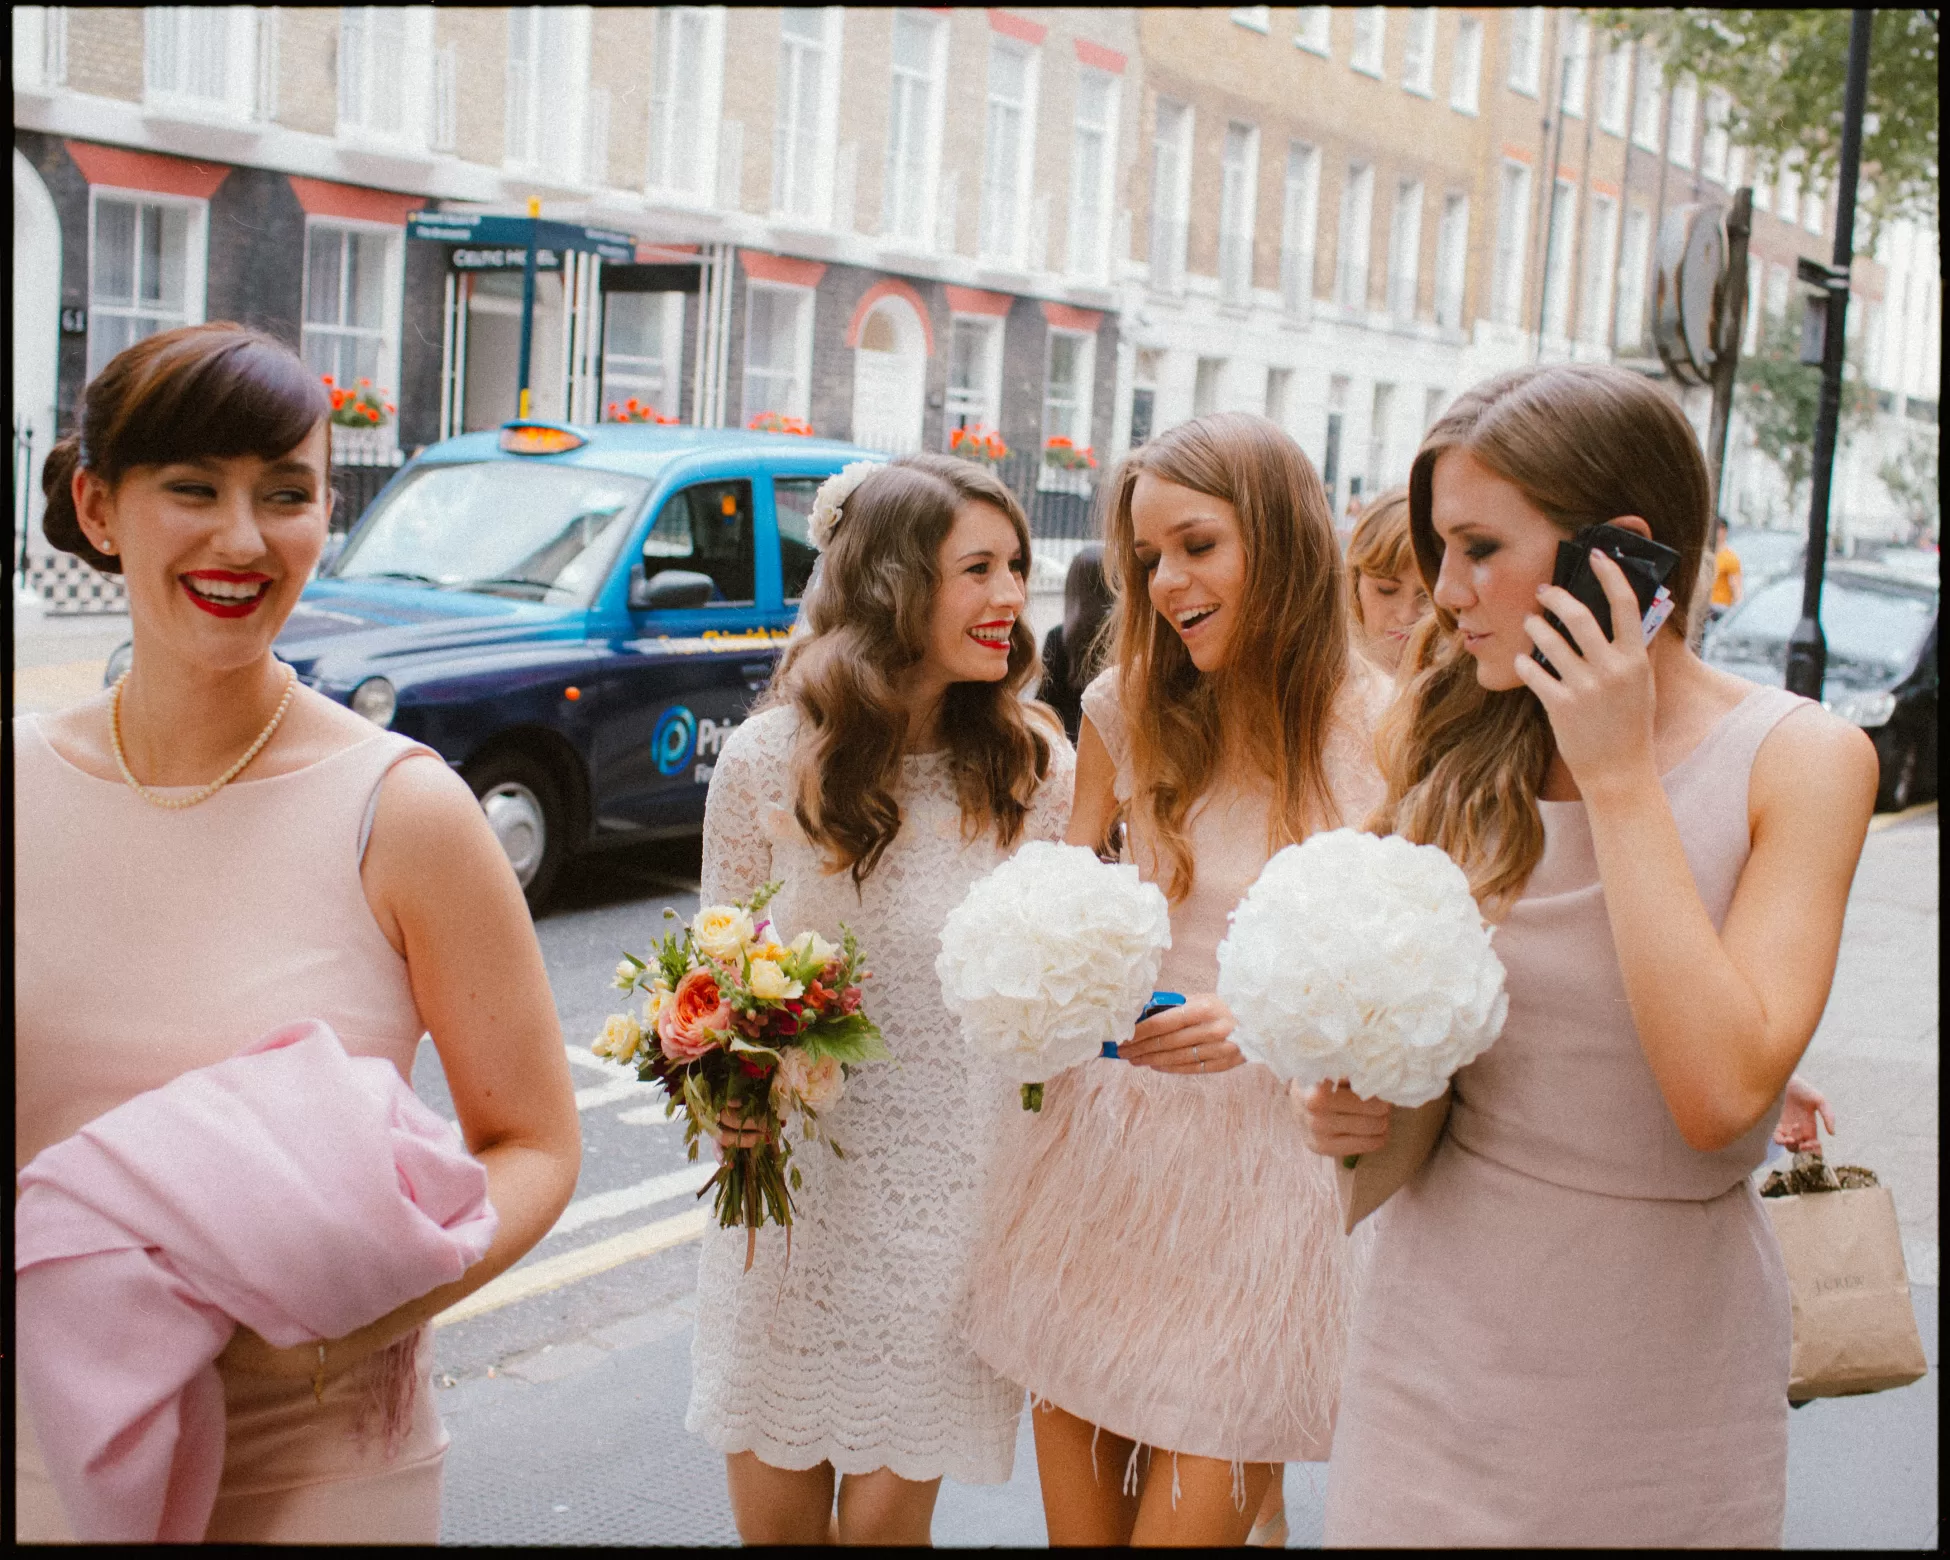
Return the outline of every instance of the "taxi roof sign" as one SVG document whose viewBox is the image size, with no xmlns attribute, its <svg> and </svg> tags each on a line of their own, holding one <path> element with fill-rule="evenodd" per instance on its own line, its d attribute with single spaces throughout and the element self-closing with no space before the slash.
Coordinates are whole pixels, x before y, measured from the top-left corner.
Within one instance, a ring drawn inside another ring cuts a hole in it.
<svg viewBox="0 0 1950 1560">
<path fill-rule="evenodd" d="M 567 427 L 531 422 L 512 422 L 503 426 L 498 445 L 504 452 L 525 455 L 541 455 L 562 453 L 582 447 L 587 442 L 584 436 Z"/>
</svg>

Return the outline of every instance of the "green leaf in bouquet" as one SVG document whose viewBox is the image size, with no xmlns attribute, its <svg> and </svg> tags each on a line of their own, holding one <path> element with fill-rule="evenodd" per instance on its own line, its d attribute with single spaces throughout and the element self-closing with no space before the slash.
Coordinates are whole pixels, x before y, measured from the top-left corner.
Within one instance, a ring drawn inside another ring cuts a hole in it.
<svg viewBox="0 0 1950 1560">
<path fill-rule="evenodd" d="M 693 1074 L 686 1070 L 682 1085 L 685 1101 L 695 1123 L 705 1130 L 715 1134 L 718 1129 L 718 1115 L 709 1102 Z"/>
<path fill-rule="evenodd" d="M 782 889 L 782 880 L 773 880 L 764 884 L 747 900 L 734 902 L 736 906 L 749 912 L 755 919 L 759 917 L 770 902 Z"/>
<path fill-rule="evenodd" d="M 802 1176 L 798 1167 L 794 1166 L 789 1170 L 789 1178 L 792 1189 L 797 1191 L 802 1189 Z"/>
<path fill-rule="evenodd" d="M 782 1057 L 778 1050 L 755 1043 L 734 1032 L 730 1037 L 727 1049 L 736 1054 L 757 1057 L 767 1058 L 773 1066 L 777 1066 Z"/>
<path fill-rule="evenodd" d="M 877 1025 L 862 1014 L 855 1013 L 821 1021 L 802 1032 L 798 1039 L 800 1046 L 813 1058 L 830 1057 L 844 1064 L 853 1065 L 888 1059 L 892 1056 Z"/>
</svg>

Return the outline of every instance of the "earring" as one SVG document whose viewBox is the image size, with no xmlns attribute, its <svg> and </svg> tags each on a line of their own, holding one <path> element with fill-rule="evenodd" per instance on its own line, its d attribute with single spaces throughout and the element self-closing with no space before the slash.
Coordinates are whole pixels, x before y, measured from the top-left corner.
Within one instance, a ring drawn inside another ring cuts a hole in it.
<svg viewBox="0 0 1950 1560">
<path fill-rule="evenodd" d="M 98 550 L 107 555 L 115 555 L 118 549 L 111 539 L 105 539 Z"/>
</svg>

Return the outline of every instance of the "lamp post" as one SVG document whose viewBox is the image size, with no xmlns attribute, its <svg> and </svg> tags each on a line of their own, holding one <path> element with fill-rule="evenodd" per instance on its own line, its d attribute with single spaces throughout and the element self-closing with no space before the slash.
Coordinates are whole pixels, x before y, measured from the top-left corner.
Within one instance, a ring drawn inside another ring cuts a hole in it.
<svg viewBox="0 0 1950 1560">
<path fill-rule="evenodd" d="M 1811 491 L 1802 612 L 1788 642 L 1785 683 L 1791 692 L 1819 700 L 1825 675 L 1826 646 L 1819 615 L 1827 545 L 1830 496 L 1842 392 L 1846 315 L 1853 251 L 1853 234 L 1873 11 L 1860 8 L 1852 12 L 1845 96 L 1833 262 L 1827 268 L 1803 258 L 1798 268 L 1801 279 L 1822 289 L 1821 388 L 1812 454 Z"/>
<path fill-rule="evenodd" d="M 523 281 L 522 315 L 518 372 L 518 417 L 526 421 L 530 412 L 530 376 L 537 261 L 537 238 L 539 226 L 540 200 L 531 196 L 528 202 L 529 229 Z"/>
</svg>

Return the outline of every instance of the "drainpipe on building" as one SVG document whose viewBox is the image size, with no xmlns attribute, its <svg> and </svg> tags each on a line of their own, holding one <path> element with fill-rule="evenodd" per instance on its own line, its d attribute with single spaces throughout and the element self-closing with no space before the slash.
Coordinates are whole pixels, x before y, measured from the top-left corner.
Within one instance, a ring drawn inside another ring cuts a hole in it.
<svg viewBox="0 0 1950 1560">
<path fill-rule="evenodd" d="M 1618 317 L 1616 305 L 1630 206 L 1630 174 L 1634 147 L 1631 122 L 1631 107 L 1636 86 L 1636 49 L 1628 66 L 1625 88 L 1626 119 L 1624 127 L 1624 148 L 1620 184 L 1618 219 L 1615 225 L 1613 264 L 1611 270 L 1614 297 L 1610 302 L 1609 352 L 1614 362 L 1619 354 Z M 1612 48 L 1622 47 L 1621 43 L 1614 38 Z"/>
<path fill-rule="evenodd" d="M 1563 111 L 1570 60 L 1568 52 L 1562 48 L 1562 22 L 1560 17 L 1554 23 L 1554 35 L 1559 47 L 1559 65 L 1555 111 L 1555 133 L 1551 146 L 1550 164 L 1546 172 L 1549 194 L 1546 206 L 1543 258 L 1540 280 L 1536 343 L 1533 361 L 1541 361 L 1544 341 L 1555 241 L 1555 213 L 1558 201 L 1557 186 L 1563 136 Z"/>
<path fill-rule="evenodd" d="M 1591 52 L 1589 47 L 1590 31 L 1586 29 L 1585 90 L 1582 108 L 1586 131 L 1577 192 L 1578 205 L 1575 220 L 1573 278 L 1580 265 L 1588 267 L 1589 261 L 1586 249 L 1589 236 L 1590 189 L 1595 117 Z M 1572 336 L 1584 325 L 1578 308 L 1567 311 Z M 1618 221 L 1623 224 L 1622 198 Z M 1571 356 L 1576 361 L 1576 351 L 1573 345 Z"/>
<path fill-rule="evenodd" d="M 531 357 L 537 257 L 536 248 L 540 211 L 539 199 L 531 196 L 527 205 L 530 225 L 525 259 L 518 372 L 518 417 L 524 421 L 529 417 L 531 396 L 530 391 Z"/>
</svg>

